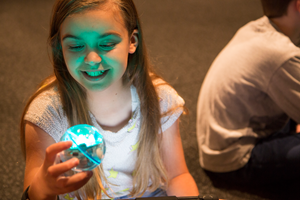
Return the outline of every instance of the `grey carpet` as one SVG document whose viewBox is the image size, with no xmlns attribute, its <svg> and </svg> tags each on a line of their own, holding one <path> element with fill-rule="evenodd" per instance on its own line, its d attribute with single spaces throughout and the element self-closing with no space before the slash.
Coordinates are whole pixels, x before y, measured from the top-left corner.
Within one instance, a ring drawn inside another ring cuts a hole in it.
<svg viewBox="0 0 300 200">
<path fill-rule="evenodd" d="M 258 188 L 250 188 L 235 186 L 225 183 L 213 182 L 204 172 L 201 168 L 198 161 L 198 149 L 195 132 L 196 106 L 199 91 L 204 77 L 212 61 L 233 35 L 239 27 L 250 21 L 262 16 L 262 11 L 259 0 L 135 0 L 142 21 L 145 38 L 153 63 L 158 71 L 177 91 L 185 100 L 190 113 L 182 118 L 181 131 L 187 164 L 198 185 L 201 194 L 215 194 L 223 198 L 235 200 L 250 199 L 296 199 L 296 183 L 283 183 L 283 185 L 269 186 Z M 21 155 L 18 127 L 22 110 L 27 99 L 34 90 L 39 82 L 51 72 L 51 65 L 48 57 L 46 40 L 48 32 L 49 17 L 53 0 L 0 0 L 0 87 L 1 91 L 0 100 L 0 132 L 1 136 L 0 143 L 0 199 L 5 200 L 20 199 L 22 188 L 25 163 Z"/>
</svg>

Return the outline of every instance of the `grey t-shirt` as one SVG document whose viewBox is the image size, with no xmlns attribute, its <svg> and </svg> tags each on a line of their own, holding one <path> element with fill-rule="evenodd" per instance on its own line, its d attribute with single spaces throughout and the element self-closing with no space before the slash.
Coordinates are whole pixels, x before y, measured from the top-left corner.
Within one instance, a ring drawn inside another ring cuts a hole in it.
<svg viewBox="0 0 300 200">
<path fill-rule="evenodd" d="M 216 172 L 226 172 L 238 169 L 244 166 L 248 161 L 252 150 L 255 144 L 256 139 L 266 137 L 283 127 L 290 118 L 291 118 L 300 124 L 300 49 L 293 44 L 288 37 L 276 30 L 270 22 L 268 18 L 265 16 L 257 20 L 250 22 L 240 29 L 224 49 L 220 53 L 214 61 L 205 78 L 199 95 L 197 115 L 197 132 L 200 155 L 200 163 L 202 167 L 208 170 Z"/>
<path fill-rule="evenodd" d="M 100 127 L 92 113 L 90 114 L 93 124 L 100 132 L 103 136 L 106 144 L 106 153 L 102 162 L 105 175 L 110 185 L 103 183 L 105 188 L 110 196 L 117 197 L 128 195 L 132 187 L 133 172 L 135 168 L 136 156 L 137 156 L 136 152 L 138 144 L 138 139 L 140 128 L 140 101 L 135 87 L 131 85 L 132 113 L 132 119 L 129 120 L 128 124 L 116 133 L 104 130 Z M 68 121 L 63 111 L 58 92 L 54 89 L 42 93 L 32 102 L 24 119 L 38 126 L 46 132 L 57 142 L 69 127 Z M 159 86 L 156 87 L 160 101 L 161 114 L 172 108 L 178 107 L 172 114 L 161 118 L 162 132 L 169 128 L 179 117 L 182 113 L 182 106 L 184 105 L 184 101 L 173 88 L 166 84 L 162 84 L 162 80 L 158 79 L 153 83 Z M 60 199 L 67 199 L 70 197 L 76 199 L 73 193 L 60 195 Z M 103 196 L 104 199 L 109 197 Z"/>
</svg>

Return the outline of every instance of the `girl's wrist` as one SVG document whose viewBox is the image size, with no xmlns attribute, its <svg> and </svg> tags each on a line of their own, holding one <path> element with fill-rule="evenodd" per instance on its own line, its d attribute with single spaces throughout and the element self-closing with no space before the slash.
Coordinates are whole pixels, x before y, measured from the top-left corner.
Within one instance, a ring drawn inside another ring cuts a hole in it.
<svg viewBox="0 0 300 200">
<path fill-rule="evenodd" d="M 33 186 L 35 185 L 30 185 L 32 186 L 28 186 L 27 191 L 27 197 L 29 198 L 24 200 L 56 200 L 57 196 L 55 195 L 47 195 L 42 193 L 43 189 L 37 189 Z"/>
</svg>

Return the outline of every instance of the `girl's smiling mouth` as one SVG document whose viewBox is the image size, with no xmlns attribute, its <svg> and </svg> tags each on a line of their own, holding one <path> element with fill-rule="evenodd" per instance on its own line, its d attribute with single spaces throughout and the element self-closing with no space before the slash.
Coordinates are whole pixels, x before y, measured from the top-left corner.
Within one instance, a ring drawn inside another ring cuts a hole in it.
<svg viewBox="0 0 300 200">
<path fill-rule="evenodd" d="M 84 77 L 89 80 L 92 81 L 97 81 L 103 79 L 107 74 L 109 70 L 108 68 L 108 70 L 104 70 L 92 71 L 81 71 Z"/>
</svg>

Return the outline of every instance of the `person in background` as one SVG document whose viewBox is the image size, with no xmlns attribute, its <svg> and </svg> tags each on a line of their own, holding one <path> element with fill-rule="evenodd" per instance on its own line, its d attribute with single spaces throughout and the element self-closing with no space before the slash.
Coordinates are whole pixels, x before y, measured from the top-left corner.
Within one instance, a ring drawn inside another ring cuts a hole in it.
<svg viewBox="0 0 300 200">
<path fill-rule="evenodd" d="M 209 174 L 220 180 L 240 184 L 261 184 L 279 182 L 300 178 L 300 60 L 300 0 L 261 0 L 264 16 L 241 27 L 230 41 L 213 62 L 205 78 L 200 91 L 197 107 L 197 135 L 199 147 L 200 164 Z"/>
</svg>

